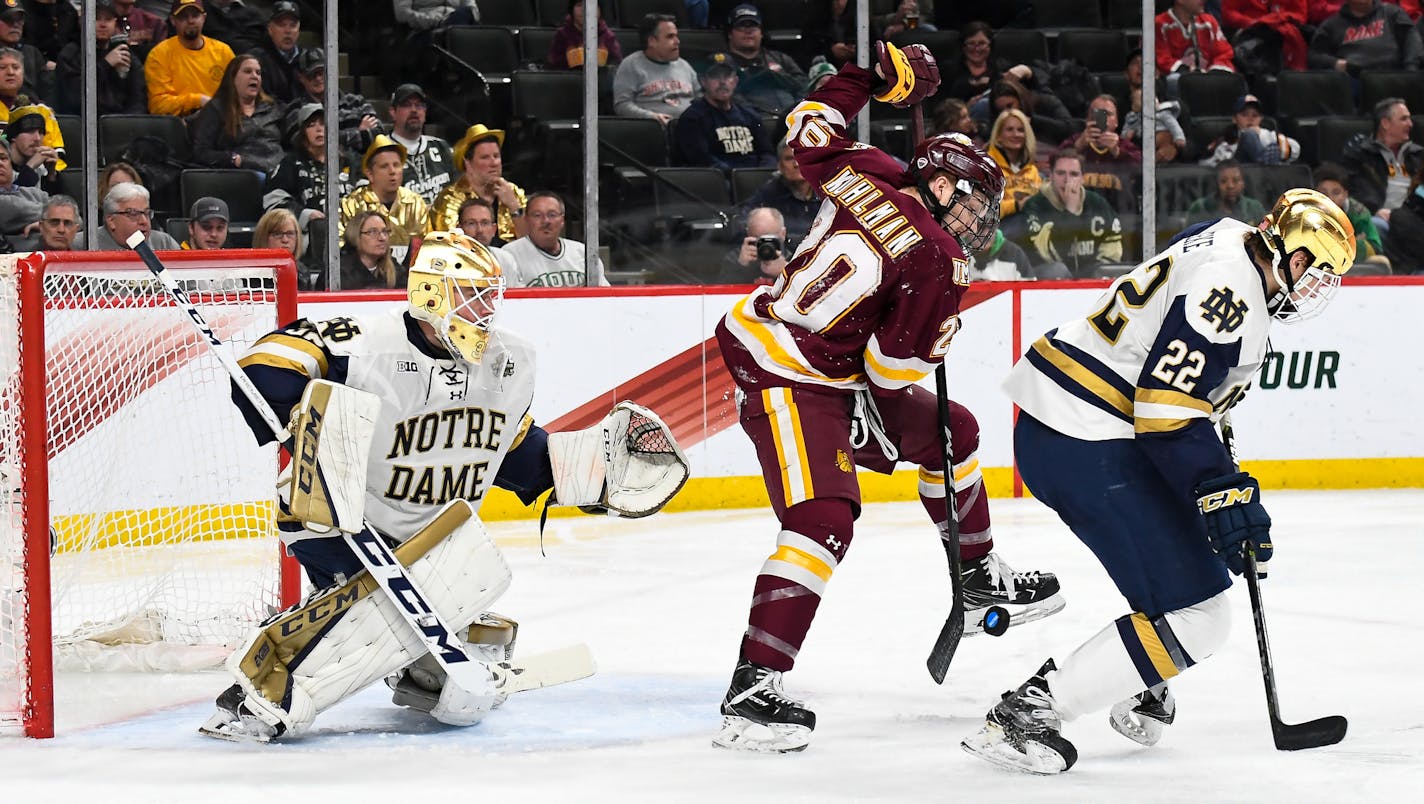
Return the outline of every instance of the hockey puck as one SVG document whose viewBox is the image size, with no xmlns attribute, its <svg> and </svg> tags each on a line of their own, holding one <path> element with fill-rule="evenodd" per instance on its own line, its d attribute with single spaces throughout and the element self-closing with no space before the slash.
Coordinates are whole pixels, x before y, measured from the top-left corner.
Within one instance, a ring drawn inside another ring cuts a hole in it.
<svg viewBox="0 0 1424 804">
<path fill-rule="evenodd" d="M 983 630 L 990 635 L 995 637 L 1003 635 L 1007 630 L 1010 624 L 1010 615 L 1004 608 L 992 605 L 986 612 L 983 619 Z"/>
</svg>

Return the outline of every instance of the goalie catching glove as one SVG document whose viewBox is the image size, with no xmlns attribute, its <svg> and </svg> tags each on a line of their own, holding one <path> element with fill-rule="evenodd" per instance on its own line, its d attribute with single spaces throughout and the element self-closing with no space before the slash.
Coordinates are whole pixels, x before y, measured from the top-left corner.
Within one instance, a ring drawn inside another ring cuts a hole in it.
<svg viewBox="0 0 1424 804">
<path fill-rule="evenodd" d="M 1270 535 L 1271 520 L 1260 501 L 1260 490 L 1257 481 L 1247 473 L 1238 472 L 1233 474 L 1204 481 L 1195 490 L 1198 507 L 1202 515 L 1212 549 L 1223 559 L 1232 573 L 1240 576 L 1245 570 L 1245 550 L 1250 549 L 1254 553 L 1258 578 L 1267 577 L 1267 564 L 1274 553 Z"/>
<path fill-rule="evenodd" d="M 676 442 L 669 427 L 651 410 L 627 401 L 618 403 L 599 424 L 583 430 L 548 434 L 548 448 L 554 479 L 554 496 L 550 504 L 578 506 L 589 512 L 607 512 L 630 518 L 647 516 L 660 510 L 680 489 L 690 475 L 687 458 Z"/>
<path fill-rule="evenodd" d="M 876 95 L 875 99 L 901 109 L 910 108 L 936 92 L 941 80 L 935 57 L 923 44 L 913 44 L 900 48 L 887 42 L 881 41 L 876 43 L 876 54 L 881 74 L 888 85 L 884 91 Z"/>
</svg>

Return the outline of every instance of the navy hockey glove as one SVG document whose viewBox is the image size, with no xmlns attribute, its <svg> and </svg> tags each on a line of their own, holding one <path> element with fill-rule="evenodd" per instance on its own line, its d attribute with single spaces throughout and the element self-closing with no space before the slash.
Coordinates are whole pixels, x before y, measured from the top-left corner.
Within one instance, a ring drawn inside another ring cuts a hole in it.
<svg viewBox="0 0 1424 804">
<path fill-rule="evenodd" d="M 881 41 L 876 43 L 876 54 L 881 73 L 888 86 L 884 91 L 876 95 L 876 99 L 902 109 L 909 108 L 935 93 L 940 83 L 940 75 L 935 58 L 923 44 L 911 44 L 901 49 L 890 43 Z"/>
<path fill-rule="evenodd" d="M 1237 473 L 1204 481 L 1195 490 L 1198 506 L 1207 530 L 1211 547 L 1226 563 L 1229 570 L 1239 576 L 1245 571 L 1244 549 L 1249 546 L 1255 553 L 1258 577 L 1264 578 L 1267 574 L 1266 568 L 1273 551 L 1270 534 L 1271 519 L 1260 502 L 1260 489 L 1256 480 L 1244 472 Z"/>
</svg>

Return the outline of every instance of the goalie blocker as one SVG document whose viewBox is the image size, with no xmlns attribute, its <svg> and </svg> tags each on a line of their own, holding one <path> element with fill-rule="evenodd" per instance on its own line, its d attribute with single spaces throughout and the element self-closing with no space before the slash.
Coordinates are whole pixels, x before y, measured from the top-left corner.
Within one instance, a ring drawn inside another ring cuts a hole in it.
<svg viewBox="0 0 1424 804">
<path fill-rule="evenodd" d="M 617 404 L 599 424 L 582 430 L 548 434 L 548 447 L 554 480 L 554 493 L 550 504 L 577 506 L 589 513 L 606 513 L 631 518 L 645 517 L 659 511 L 681 488 L 690 476 L 688 461 L 669 428 L 655 412 L 634 403 L 625 401 Z"/>
</svg>

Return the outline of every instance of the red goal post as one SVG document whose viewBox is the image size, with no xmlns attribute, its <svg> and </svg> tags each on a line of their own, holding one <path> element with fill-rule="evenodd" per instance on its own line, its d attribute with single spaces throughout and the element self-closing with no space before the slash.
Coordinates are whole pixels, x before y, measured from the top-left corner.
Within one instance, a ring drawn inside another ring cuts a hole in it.
<svg viewBox="0 0 1424 804">
<path fill-rule="evenodd" d="M 259 447 L 230 398 L 230 381 L 207 344 L 136 255 L 125 252 L 39 252 L 0 256 L 0 590 L 0 732 L 48 738 L 54 734 L 55 669 L 178 670 L 215 666 L 254 624 L 298 598 L 301 574 L 293 559 L 283 558 L 274 527 L 277 447 Z M 274 250 L 168 251 L 162 259 L 227 348 L 238 354 L 263 334 L 297 317 L 295 267 L 289 255 Z"/>
</svg>

